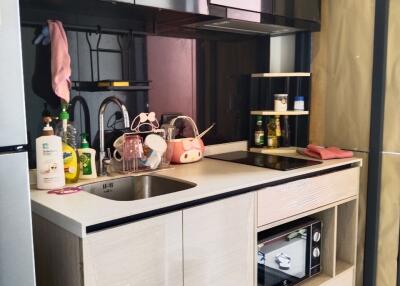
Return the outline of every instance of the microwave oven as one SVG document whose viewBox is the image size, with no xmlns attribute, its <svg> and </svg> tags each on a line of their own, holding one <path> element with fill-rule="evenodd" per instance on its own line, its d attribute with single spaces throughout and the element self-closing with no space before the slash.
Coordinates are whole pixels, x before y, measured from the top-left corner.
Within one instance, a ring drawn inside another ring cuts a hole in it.
<svg viewBox="0 0 400 286">
<path fill-rule="evenodd" d="M 269 286 L 282 286 L 295 285 L 321 272 L 321 247 L 322 221 L 307 217 L 258 233 L 258 285 Z"/>
</svg>

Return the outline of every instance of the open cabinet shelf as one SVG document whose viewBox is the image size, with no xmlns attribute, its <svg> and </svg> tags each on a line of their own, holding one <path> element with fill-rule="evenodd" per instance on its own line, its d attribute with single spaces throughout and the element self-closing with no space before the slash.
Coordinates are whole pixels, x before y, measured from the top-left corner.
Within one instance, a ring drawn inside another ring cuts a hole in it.
<svg viewBox="0 0 400 286">
<path fill-rule="evenodd" d="M 352 265 L 339 259 L 337 259 L 336 262 L 336 276 L 341 274 L 350 269 L 353 267 Z"/>
<path fill-rule="evenodd" d="M 354 285 L 354 272 L 356 260 L 356 246 L 357 224 L 357 219 L 358 201 L 356 197 L 339 203 L 328 205 L 326 208 L 294 217 L 290 220 L 284 219 L 281 223 L 277 222 L 270 225 L 272 228 L 288 222 L 296 220 L 302 217 L 308 216 L 320 220 L 323 226 L 322 231 L 321 262 L 321 272 L 301 283 L 302 286 L 331 286 L 344 285 L 342 286 Z M 259 228 L 258 232 L 271 228 L 267 226 Z"/>
</svg>

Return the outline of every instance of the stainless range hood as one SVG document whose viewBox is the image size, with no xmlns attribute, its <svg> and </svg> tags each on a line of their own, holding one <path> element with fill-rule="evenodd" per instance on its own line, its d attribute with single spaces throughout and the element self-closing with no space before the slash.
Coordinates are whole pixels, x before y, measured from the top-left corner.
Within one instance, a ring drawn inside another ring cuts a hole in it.
<svg viewBox="0 0 400 286">
<path fill-rule="evenodd" d="M 172 12 L 179 12 L 185 14 L 190 14 L 194 16 L 189 22 L 181 23 L 181 27 L 188 27 L 196 29 L 218 31 L 233 33 L 237 34 L 256 35 L 256 34 L 279 35 L 303 31 L 320 31 L 320 12 L 321 0 L 248 0 L 244 1 L 230 0 L 201 0 L 197 1 L 191 0 L 187 1 L 175 0 L 136 0 L 134 4 L 149 7 L 156 8 L 165 13 Z"/>
<path fill-rule="evenodd" d="M 210 30 L 226 32 L 242 34 L 253 35 L 261 34 L 268 35 L 279 35 L 297 32 L 306 29 L 302 29 L 288 26 L 284 26 L 272 24 L 265 24 L 247 21 L 234 19 L 219 19 L 207 21 L 186 25 L 186 27 L 196 28 L 199 29 Z"/>
</svg>

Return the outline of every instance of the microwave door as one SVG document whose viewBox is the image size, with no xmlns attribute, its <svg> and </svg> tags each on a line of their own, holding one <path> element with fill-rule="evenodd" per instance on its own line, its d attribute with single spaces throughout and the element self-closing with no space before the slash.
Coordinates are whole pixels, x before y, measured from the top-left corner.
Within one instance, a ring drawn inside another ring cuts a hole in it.
<svg viewBox="0 0 400 286">
<path fill-rule="evenodd" d="M 282 236 L 273 239 L 264 243 L 261 247 L 259 245 L 259 250 L 263 255 L 264 261 L 263 265 L 259 264 L 258 272 L 260 285 L 271 286 L 292 285 L 296 284 L 309 277 L 310 261 L 310 227 L 304 227 Z"/>
</svg>

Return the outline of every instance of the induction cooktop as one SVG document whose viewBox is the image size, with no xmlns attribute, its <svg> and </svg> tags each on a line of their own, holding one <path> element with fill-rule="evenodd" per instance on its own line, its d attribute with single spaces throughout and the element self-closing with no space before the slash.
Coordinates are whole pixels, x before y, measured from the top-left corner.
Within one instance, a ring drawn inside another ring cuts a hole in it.
<svg viewBox="0 0 400 286">
<path fill-rule="evenodd" d="M 278 170 L 285 171 L 321 164 L 322 162 L 311 160 L 294 158 L 281 156 L 258 153 L 243 151 L 235 151 L 237 152 L 232 152 L 209 156 L 207 156 L 208 158 L 248 165 L 266 168 Z"/>
</svg>

